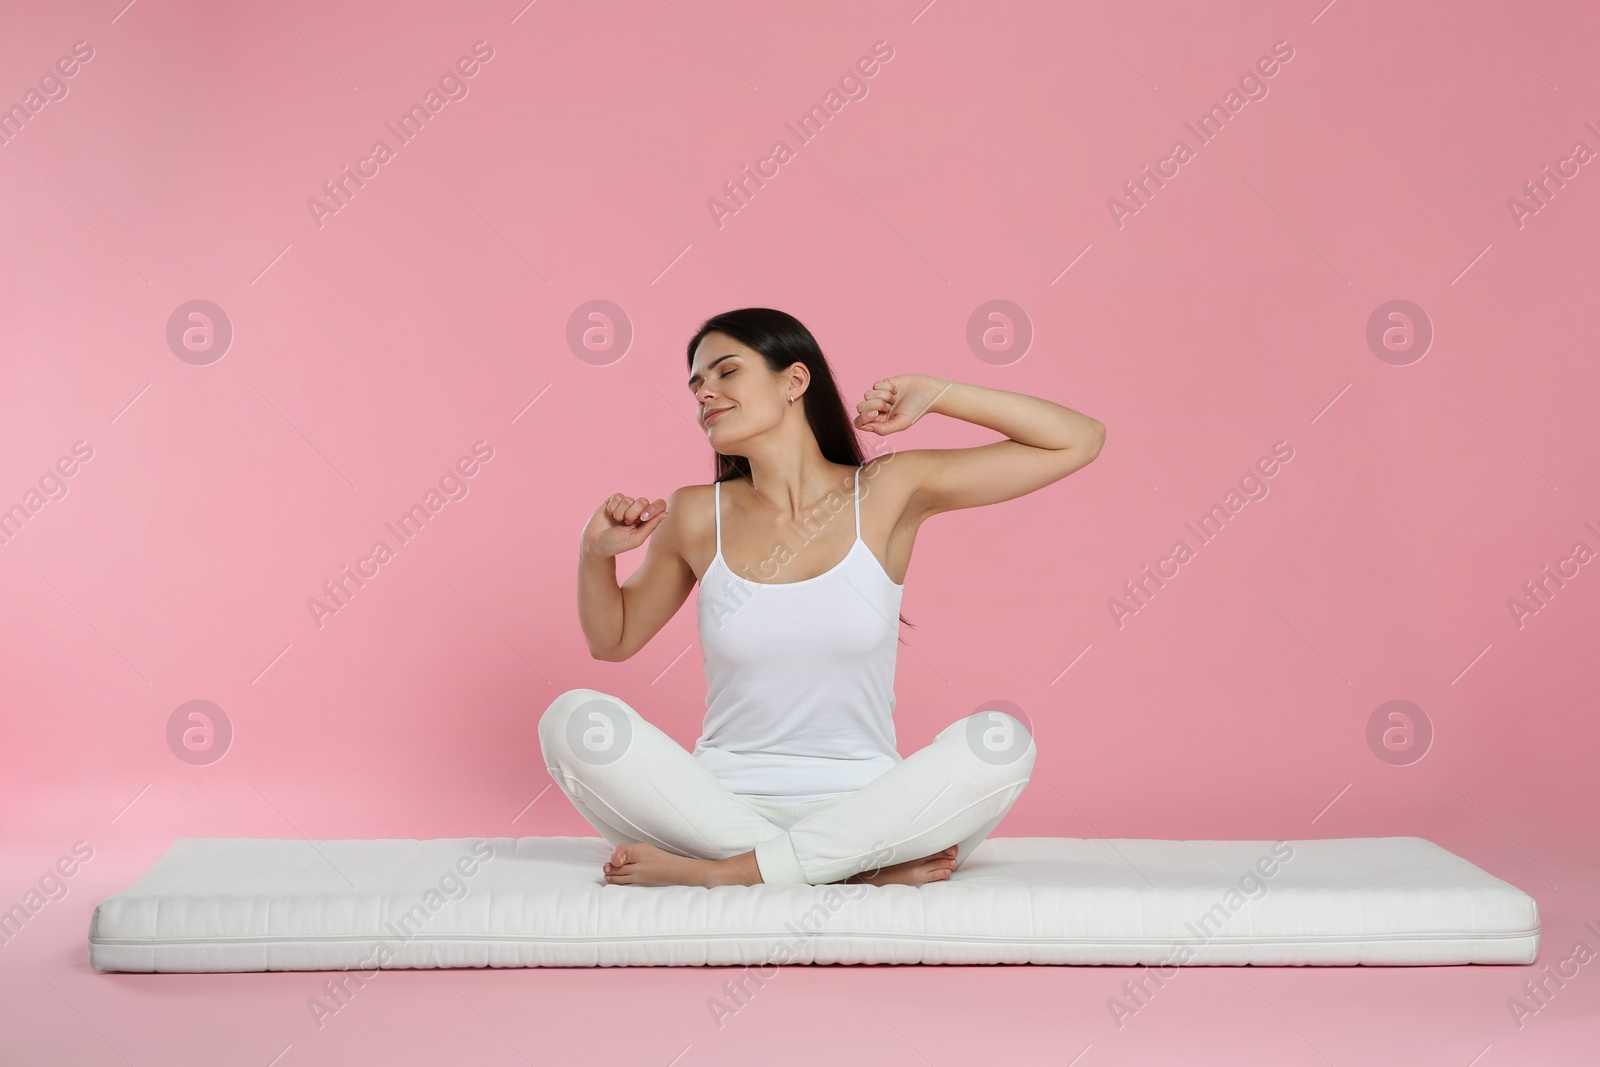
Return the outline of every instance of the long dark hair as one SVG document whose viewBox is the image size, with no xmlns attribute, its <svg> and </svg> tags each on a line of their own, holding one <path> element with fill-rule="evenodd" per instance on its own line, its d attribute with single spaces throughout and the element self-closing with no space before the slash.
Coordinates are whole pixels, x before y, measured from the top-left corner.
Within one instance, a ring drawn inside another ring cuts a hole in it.
<svg viewBox="0 0 1600 1067">
<path fill-rule="evenodd" d="M 796 317 L 775 308 L 753 307 L 724 312 L 706 320 L 687 343 L 687 363 L 691 370 L 698 345 L 709 332 L 722 333 L 759 353 L 772 373 L 781 373 L 797 362 L 804 364 L 810 372 L 810 381 L 804 397 L 804 413 L 824 458 L 833 463 L 858 467 L 864 464 L 866 458 L 828 362 L 811 332 Z M 749 480 L 751 474 L 747 457 L 714 452 L 714 480 L 718 482 L 741 477 Z M 899 622 L 914 626 L 901 614 Z"/>
</svg>

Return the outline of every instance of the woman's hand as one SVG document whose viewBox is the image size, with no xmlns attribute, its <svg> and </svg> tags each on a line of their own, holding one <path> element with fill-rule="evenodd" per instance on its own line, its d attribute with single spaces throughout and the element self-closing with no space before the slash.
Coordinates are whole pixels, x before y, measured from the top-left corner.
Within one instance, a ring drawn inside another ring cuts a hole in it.
<svg viewBox="0 0 1600 1067">
<path fill-rule="evenodd" d="M 864 395 L 863 401 L 857 405 L 859 414 L 854 423 L 858 429 L 869 430 L 882 436 L 907 429 L 931 409 L 934 403 L 950 386 L 950 382 L 920 374 L 905 374 L 879 380 Z"/>
<path fill-rule="evenodd" d="M 602 557 L 616 556 L 636 548 L 647 539 L 666 514 L 666 502 L 663 498 L 652 502 L 645 498 L 629 498 L 619 493 L 608 498 L 592 516 L 582 534 L 583 545 Z"/>
</svg>

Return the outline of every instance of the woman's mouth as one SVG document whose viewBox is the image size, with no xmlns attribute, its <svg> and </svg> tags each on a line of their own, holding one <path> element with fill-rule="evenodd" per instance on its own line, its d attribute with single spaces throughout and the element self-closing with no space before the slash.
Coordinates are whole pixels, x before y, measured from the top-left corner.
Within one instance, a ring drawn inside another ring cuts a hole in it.
<svg viewBox="0 0 1600 1067">
<path fill-rule="evenodd" d="M 719 408 L 707 413 L 703 421 L 708 425 L 717 417 L 730 408 Z"/>
</svg>

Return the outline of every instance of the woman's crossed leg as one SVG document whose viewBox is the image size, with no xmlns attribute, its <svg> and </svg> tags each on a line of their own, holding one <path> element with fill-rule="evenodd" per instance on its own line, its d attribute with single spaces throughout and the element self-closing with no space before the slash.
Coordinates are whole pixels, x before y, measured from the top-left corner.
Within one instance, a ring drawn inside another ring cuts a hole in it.
<svg viewBox="0 0 1600 1067">
<path fill-rule="evenodd" d="M 930 743 L 853 793 L 824 804 L 784 829 L 721 784 L 696 758 L 618 698 L 592 689 L 573 689 L 556 697 L 540 719 L 539 736 L 547 768 L 582 816 L 616 848 L 605 872 L 607 881 L 622 884 L 748 885 L 757 883 L 902 882 L 917 884 L 947 876 L 1004 818 L 1030 777 L 1037 750 L 1021 721 L 1000 711 L 981 711 L 950 724 Z"/>
</svg>

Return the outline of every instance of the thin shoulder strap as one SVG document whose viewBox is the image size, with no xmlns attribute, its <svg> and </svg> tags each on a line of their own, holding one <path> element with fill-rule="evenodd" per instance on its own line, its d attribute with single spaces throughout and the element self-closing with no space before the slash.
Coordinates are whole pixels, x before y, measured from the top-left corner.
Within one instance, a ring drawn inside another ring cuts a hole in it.
<svg viewBox="0 0 1600 1067">
<path fill-rule="evenodd" d="M 716 530 L 716 554 L 721 556 L 720 527 L 720 480 L 715 482 L 714 497 L 715 526 Z"/>
<path fill-rule="evenodd" d="M 857 539 L 861 537 L 860 528 L 859 489 L 859 481 L 860 467 L 858 466 L 855 472 L 855 534 Z"/>
</svg>

